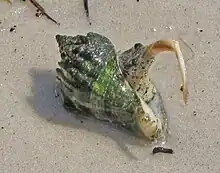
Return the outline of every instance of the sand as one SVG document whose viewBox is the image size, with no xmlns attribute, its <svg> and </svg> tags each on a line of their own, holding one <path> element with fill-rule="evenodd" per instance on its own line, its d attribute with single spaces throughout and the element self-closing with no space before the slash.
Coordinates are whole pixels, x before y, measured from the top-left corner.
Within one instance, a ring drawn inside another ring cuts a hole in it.
<svg viewBox="0 0 220 173">
<path fill-rule="evenodd" d="M 88 25 L 83 6 L 82 0 L 45 0 L 39 2 L 43 5 L 50 15 L 60 22 L 61 26 L 56 25 L 44 17 L 35 17 L 36 8 L 29 2 L 18 1 L 14 2 L 11 11 L 2 10 L 0 14 L 1 20 L 5 18 L 0 25 L 0 125 L 0 173 L 44 173 L 48 172 L 77 173 L 129 173 L 133 172 L 142 173 L 194 173 L 205 172 L 216 173 L 220 172 L 220 118 L 219 114 L 220 94 L 219 90 L 220 86 L 219 33 L 220 1 L 187 0 L 183 1 L 167 0 L 154 1 L 116 0 L 107 1 L 97 0 L 89 0 L 89 6 L 92 25 Z M 152 71 L 152 78 L 156 83 L 161 94 L 170 120 L 171 137 L 166 145 L 172 147 L 175 153 L 151 155 L 152 148 L 136 145 L 136 140 L 128 135 L 107 125 L 85 120 L 81 121 L 66 112 L 55 97 L 54 90 L 55 68 L 60 57 L 55 37 L 56 33 L 69 35 L 84 34 L 90 31 L 99 33 L 109 37 L 119 51 L 132 47 L 137 42 L 147 44 L 162 38 L 177 38 L 181 36 L 193 50 L 194 56 L 186 49 L 184 58 L 186 63 L 189 92 L 189 102 L 185 107 L 180 90 L 181 83 L 178 64 L 174 55 L 170 54 L 160 55 Z M 17 26 L 14 32 L 9 31 L 13 25 Z"/>
</svg>

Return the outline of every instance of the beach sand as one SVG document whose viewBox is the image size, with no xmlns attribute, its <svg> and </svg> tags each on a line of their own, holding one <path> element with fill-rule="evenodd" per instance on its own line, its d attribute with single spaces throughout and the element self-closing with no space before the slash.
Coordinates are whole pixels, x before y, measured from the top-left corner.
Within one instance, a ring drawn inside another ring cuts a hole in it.
<svg viewBox="0 0 220 173">
<path fill-rule="evenodd" d="M 5 10 L 0 15 L 2 23 L 0 25 L 0 128 L 0 173 L 7 173 L 89 173 L 196 173 L 205 172 L 216 173 L 220 172 L 220 117 L 218 112 L 220 108 L 220 79 L 220 36 L 219 32 L 220 24 L 220 1 L 184 0 L 186 1 L 164 0 L 153 1 L 117 0 L 106 1 L 100 0 L 89 0 L 90 18 L 93 25 L 89 25 L 84 10 L 82 0 L 45 0 L 38 2 L 62 25 L 58 26 L 43 16 L 39 18 L 35 17 L 36 9 L 29 1 L 19 1 L 13 2 L 13 8 L 9 11 Z M 152 148 L 136 145 L 136 139 L 121 131 L 104 124 L 76 118 L 65 111 L 59 103 L 54 93 L 55 71 L 60 55 L 55 38 L 55 34 L 65 34 L 70 35 L 85 34 L 90 31 L 102 34 L 109 38 L 118 50 L 125 50 L 131 47 L 137 42 L 148 44 L 159 39 L 168 38 L 178 39 L 178 35 L 193 49 L 194 57 L 187 48 L 184 55 L 186 65 L 189 90 L 189 98 L 188 105 L 184 105 L 182 94 L 180 90 L 181 80 L 178 65 L 175 56 L 171 53 L 159 55 L 151 74 L 152 78 L 163 98 L 165 107 L 170 120 L 171 137 L 166 145 L 174 149 L 174 154 L 151 154 Z M 10 32 L 10 28 L 16 25 L 15 31 Z"/>
</svg>

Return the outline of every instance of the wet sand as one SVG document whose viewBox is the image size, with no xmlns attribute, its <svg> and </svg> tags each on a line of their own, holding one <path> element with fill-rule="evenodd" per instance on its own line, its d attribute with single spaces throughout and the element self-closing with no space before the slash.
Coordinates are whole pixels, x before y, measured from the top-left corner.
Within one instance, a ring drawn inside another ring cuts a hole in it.
<svg viewBox="0 0 220 173">
<path fill-rule="evenodd" d="M 94 0 L 89 1 L 90 18 L 93 25 L 89 25 L 83 7 L 83 0 L 68 0 L 64 1 L 54 0 L 39 1 L 51 16 L 62 24 L 58 26 L 43 16 L 36 18 L 36 8 L 29 2 L 14 2 L 12 10 L 5 13 L 0 13 L 1 20 L 0 29 L 0 125 L 0 173 L 44 173 L 48 172 L 107 173 L 128 173 L 132 172 L 143 173 L 192 173 L 205 172 L 216 173 L 220 172 L 220 118 L 219 114 L 220 94 L 220 70 L 219 32 L 220 24 L 220 2 L 208 0 L 183 1 L 165 0 L 156 1 L 114 0 L 110 1 Z M 59 103 L 54 93 L 55 69 L 60 58 L 58 47 L 55 38 L 55 34 L 65 34 L 69 35 L 84 34 L 91 31 L 105 35 L 113 42 L 118 50 L 124 50 L 129 48 L 137 42 L 148 44 L 161 38 L 176 38 L 181 37 L 192 49 L 195 55 L 191 56 L 187 48 L 184 55 L 186 64 L 189 89 L 189 101 L 187 106 L 184 105 L 180 88 L 181 83 L 178 65 L 175 56 L 170 53 L 163 54 L 158 57 L 151 74 L 163 98 L 170 122 L 171 137 L 166 145 L 172 147 L 175 153 L 151 155 L 152 148 L 137 145 L 137 140 L 122 132 L 105 124 L 79 119 L 66 112 Z M 15 30 L 10 33 L 10 28 L 16 25 Z"/>
</svg>

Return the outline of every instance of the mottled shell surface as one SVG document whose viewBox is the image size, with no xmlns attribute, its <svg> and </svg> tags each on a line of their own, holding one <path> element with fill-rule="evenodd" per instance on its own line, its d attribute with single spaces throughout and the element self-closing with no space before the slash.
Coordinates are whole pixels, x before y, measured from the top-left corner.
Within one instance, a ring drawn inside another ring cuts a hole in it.
<svg viewBox="0 0 220 173">
<path fill-rule="evenodd" d="M 135 115 L 136 110 L 140 103 L 135 91 L 132 89 L 123 76 L 120 70 L 115 49 L 109 39 L 99 34 L 90 32 L 86 36 L 80 35 L 74 36 L 76 37 L 61 35 L 56 35 L 56 38 L 61 56 L 61 61 L 57 63 L 60 67 L 56 69 L 57 73 L 57 85 L 65 107 L 69 110 L 81 112 L 84 115 L 90 117 L 94 117 L 99 120 L 106 121 L 117 124 L 130 131 L 139 133 L 140 131 L 136 122 Z"/>
<path fill-rule="evenodd" d="M 148 48 L 140 43 L 136 43 L 134 46 L 118 55 L 118 60 L 120 69 L 124 77 L 128 82 L 134 90 L 136 90 L 142 99 L 149 105 L 153 112 L 156 117 L 159 118 L 162 124 L 163 131 L 167 131 L 168 125 L 168 118 L 164 107 L 162 98 L 156 87 L 152 81 L 149 74 L 150 74 L 150 68 L 155 60 L 155 57 L 150 56 L 146 56 L 146 52 Z"/>
</svg>

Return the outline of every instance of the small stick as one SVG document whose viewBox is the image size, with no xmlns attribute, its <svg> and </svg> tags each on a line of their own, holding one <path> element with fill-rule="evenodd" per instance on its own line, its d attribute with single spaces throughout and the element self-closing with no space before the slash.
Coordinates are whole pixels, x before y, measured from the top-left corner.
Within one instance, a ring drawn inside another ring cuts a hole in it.
<svg viewBox="0 0 220 173">
<path fill-rule="evenodd" d="M 88 0 L 84 0 L 84 8 L 86 12 L 86 16 L 89 17 L 89 13 L 88 4 Z"/>
<path fill-rule="evenodd" d="M 58 25 L 60 25 L 60 23 L 55 20 L 47 14 L 45 9 L 35 0 L 30 0 L 31 3 L 44 15 L 49 19 Z"/>
<path fill-rule="evenodd" d="M 84 0 L 84 7 L 86 14 L 87 17 L 89 21 L 90 26 L 91 24 L 89 17 L 89 11 L 88 4 L 88 0 Z"/>
<path fill-rule="evenodd" d="M 171 149 L 160 147 L 155 147 L 152 152 L 154 154 L 161 152 L 162 153 L 167 153 L 172 154 L 175 152 Z"/>
</svg>

